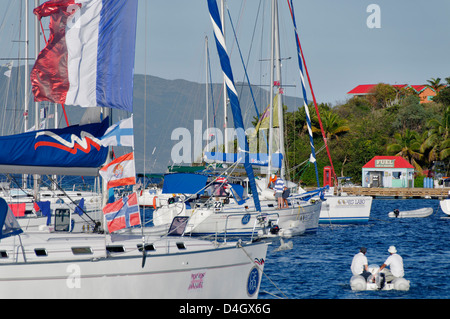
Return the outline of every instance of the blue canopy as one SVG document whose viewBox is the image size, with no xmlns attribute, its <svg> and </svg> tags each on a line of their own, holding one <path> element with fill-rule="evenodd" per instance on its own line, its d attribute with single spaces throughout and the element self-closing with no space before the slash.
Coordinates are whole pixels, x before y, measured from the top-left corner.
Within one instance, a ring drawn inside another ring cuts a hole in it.
<svg viewBox="0 0 450 319">
<path fill-rule="evenodd" d="M 180 173 L 173 174 L 169 174 L 165 175 L 164 180 L 163 188 L 162 192 L 165 194 L 175 193 L 188 194 L 203 194 L 207 181 L 208 176 L 198 174 Z"/>
</svg>

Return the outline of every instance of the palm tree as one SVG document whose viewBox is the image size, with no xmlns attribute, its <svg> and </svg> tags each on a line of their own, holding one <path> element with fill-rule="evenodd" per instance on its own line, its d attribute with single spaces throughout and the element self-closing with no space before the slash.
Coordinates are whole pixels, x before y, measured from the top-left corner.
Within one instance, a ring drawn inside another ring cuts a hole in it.
<svg viewBox="0 0 450 319">
<path fill-rule="evenodd" d="M 321 110 L 321 116 L 322 124 L 327 141 L 330 141 L 334 137 L 339 140 L 338 136 L 351 130 L 347 124 L 347 120 L 341 118 L 335 113 L 331 110 Z M 311 128 L 314 133 L 321 132 L 319 125 L 318 124 Z M 313 116 L 316 118 L 317 120 L 317 116 Z"/>
<path fill-rule="evenodd" d="M 450 105 L 444 112 L 443 116 L 441 120 L 435 119 L 430 119 L 426 125 L 430 128 L 426 133 L 425 131 L 426 138 L 421 146 L 422 153 L 428 152 L 428 160 L 431 164 L 432 161 L 443 161 L 450 157 L 450 136 L 449 132 L 450 126 Z"/>
<path fill-rule="evenodd" d="M 391 144 L 387 146 L 387 151 L 392 154 L 396 156 L 400 156 L 406 159 L 410 163 L 414 166 L 414 168 L 420 172 L 422 172 L 422 168 L 417 161 L 422 161 L 424 157 L 422 153 L 420 153 L 421 142 L 420 141 L 420 137 L 418 133 L 411 130 L 407 129 L 402 133 L 395 133 L 394 136 L 396 142 Z"/>
<path fill-rule="evenodd" d="M 433 89 L 436 93 L 440 91 L 441 89 L 445 88 L 445 85 L 440 82 L 442 80 L 438 77 L 439 78 L 432 78 L 429 80 L 426 81 L 429 83 L 425 85 Z"/>
</svg>

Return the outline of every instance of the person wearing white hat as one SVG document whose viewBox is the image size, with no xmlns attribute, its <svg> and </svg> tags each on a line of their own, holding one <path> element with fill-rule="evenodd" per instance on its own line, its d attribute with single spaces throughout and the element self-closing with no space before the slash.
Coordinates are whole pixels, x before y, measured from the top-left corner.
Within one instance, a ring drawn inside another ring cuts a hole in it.
<svg viewBox="0 0 450 319">
<path fill-rule="evenodd" d="M 386 260 L 382 266 L 380 267 L 379 271 L 384 273 L 386 282 L 390 282 L 393 280 L 397 278 L 402 278 L 404 275 L 403 261 L 402 257 L 398 254 L 395 246 L 390 246 L 388 250 L 390 254 L 390 255 Z M 389 266 L 390 270 L 386 268 L 384 268 L 388 266 Z"/>
</svg>

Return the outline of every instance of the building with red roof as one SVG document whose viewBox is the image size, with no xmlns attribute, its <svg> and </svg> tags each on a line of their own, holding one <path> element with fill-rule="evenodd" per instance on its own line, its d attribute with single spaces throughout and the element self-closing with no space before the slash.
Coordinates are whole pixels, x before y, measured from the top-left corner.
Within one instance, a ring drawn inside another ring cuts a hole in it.
<svg viewBox="0 0 450 319">
<path fill-rule="evenodd" d="M 399 156 L 376 156 L 365 164 L 362 169 L 362 187 L 385 187 L 389 188 L 406 187 L 414 187 L 414 167 L 405 159 Z"/>
<path fill-rule="evenodd" d="M 420 103 L 427 103 L 431 102 L 433 97 L 436 96 L 435 90 L 425 85 L 420 85 L 396 84 L 391 86 L 398 90 L 410 88 L 418 95 L 420 99 Z M 377 84 L 365 84 L 363 85 L 359 85 L 352 89 L 347 94 L 355 96 L 365 96 L 373 94 L 374 91 Z"/>
</svg>

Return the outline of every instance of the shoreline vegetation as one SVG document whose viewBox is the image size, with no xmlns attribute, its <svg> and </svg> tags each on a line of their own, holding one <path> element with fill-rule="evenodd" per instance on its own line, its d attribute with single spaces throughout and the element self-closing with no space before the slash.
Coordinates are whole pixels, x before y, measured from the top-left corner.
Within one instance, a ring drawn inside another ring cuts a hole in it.
<svg viewBox="0 0 450 319">
<path fill-rule="evenodd" d="M 426 85 L 437 93 L 428 103 L 421 103 L 418 94 L 411 89 L 398 89 L 390 85 L 382 83 L 377 84 L 368 95 L 352 97 L 344 103 L 333 106 L 323 103 L 318 106 L 325 134 L 337 176 L 350 176 L 354 184 L 361 184 L 362 166 L 376 155 L 392 155 L 401 156 L 414 166 L 416 174 L 415 183 L 421 187 L 423 178 L 432 171 L 449 177 L 450 145 L 449 127 L 450 123 L 450 77 L 446 77 L 444 84 L 439 78 L 428 80 Z M 310 150 L 305 111 L 303 107 L 299 107 L 297 111 L 287 112 L 284 106 L 284 119 L 287 167 L 290 180 L 300 183 L 305 186 L 312 186 L 316 184 L 314 165 L 304 160 L 309 158 Z M 311 102 L 310 109 L 319 173 L 322 182 L 323 167 L 330 165 L 326 152 L 323 148 L 324 143 L 314 106 Z"/>
</svg>

